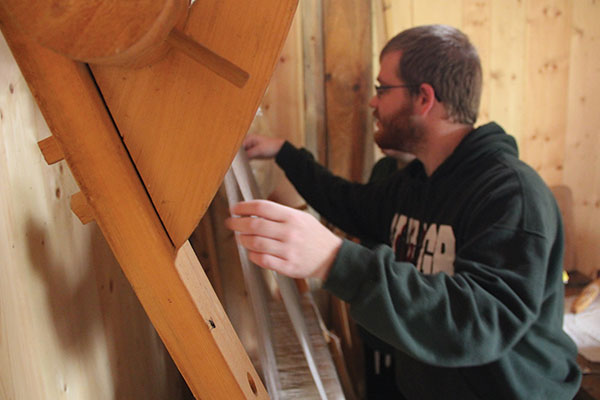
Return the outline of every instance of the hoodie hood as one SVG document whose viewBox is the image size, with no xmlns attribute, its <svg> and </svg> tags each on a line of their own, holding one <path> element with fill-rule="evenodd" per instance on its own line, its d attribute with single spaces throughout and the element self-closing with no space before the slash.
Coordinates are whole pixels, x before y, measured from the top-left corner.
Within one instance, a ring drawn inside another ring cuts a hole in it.
<svg viewBox="0 0 600 400">
<path fill-rule="evenodd" d="M 436 169 L 431 177 L 432 180 L 445 176 L 452 172 L 459 164 L 463 165 L 472 163 L 476 161 L 481 157 L 489 157 L 501 154 L 507 155 L 518 158 L 518 147 L 515 139 L 506 133 L 503 128 L 494 122 L 490 122 L 475 129 L 465 136 L 465 137 L 450 156 Z"/>
</svg>

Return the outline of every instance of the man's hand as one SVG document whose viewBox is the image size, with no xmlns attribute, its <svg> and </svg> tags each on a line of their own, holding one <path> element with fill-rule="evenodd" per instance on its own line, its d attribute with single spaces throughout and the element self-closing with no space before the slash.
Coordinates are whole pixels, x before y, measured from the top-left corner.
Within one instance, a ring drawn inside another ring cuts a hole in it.
<svg viewBox="0 0 600 400">
<path fill-rule="evenodd" d="M 273 270 L 294 278 L 316 277 L 324 280 L 327 275 L 343 241 L 326 228 L 310 214 L 272 202 L 264 200 L 255 200 L 236 204 L 231 209 L 233 217 L 226 219 L 226 226 L 238 233 L 240 242 L 248 251 L 249 259 L 256 264 L 262 267 Z"/>
<path fill-rule="evenodd" d="M 249 159 L 266 159 L 275 157 L 281 148 L 285 140 L 281 138 L 276 138 L 257 135 L 248 135 L 243 142 L 243 146 Z"/>
</svg>

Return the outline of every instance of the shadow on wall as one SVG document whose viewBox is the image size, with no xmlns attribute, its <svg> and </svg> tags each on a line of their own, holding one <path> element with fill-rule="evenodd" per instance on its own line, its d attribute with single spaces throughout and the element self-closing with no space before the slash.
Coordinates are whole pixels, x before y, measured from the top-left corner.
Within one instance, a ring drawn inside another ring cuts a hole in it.
<svg viewBox="0 0 600 400">
<path fill-rule="evenodd" d="M 83 269 L 77 273 L 67 270 L 61 259 L 48 250 L 51 239 L 46 233 L 44 227 L 30 219 L 27 223 L 28 254 L 33 267 L 45 283 L 49 309 L 61 348 L 78 360 L 97 357 L 98 335 L 105 341 L 111 377 L 114 389 L 112 399 L 193 399 L 190 392 L 145 313 L 97 226 L 90 226 L 91 232 L 88 258 L 77 267 Z M 73 284 L 73 276 L 78 276 L 77 280 Z"/>
</svg>

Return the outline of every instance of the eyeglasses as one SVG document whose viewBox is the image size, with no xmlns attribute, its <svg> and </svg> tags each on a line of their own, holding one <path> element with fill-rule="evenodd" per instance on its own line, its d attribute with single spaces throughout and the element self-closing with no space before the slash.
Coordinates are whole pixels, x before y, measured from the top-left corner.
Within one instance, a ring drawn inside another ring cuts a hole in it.
<svg viewBox="0 0 600 400">
<path fill-rule="evenodd" d="M 376 85 L 374 86 L 376 94 L 379 97 L 388 90 L 396 88 L 405 88 L 416 87 L 420 85 L 410 84 L 404 84 L 402 85 Z"/>
<path fill-rule="evenodd" d="M 419 84 L 403 84 L 401 85 L 374 85 L 375 90 L 377 97 L 379 97 L 388 90 L 396 88 L 406 88 L 417 87 L 421 85 Z M 435 93 L 435 98 L 440 102 L 442 101 L 441 100 L 437 93 Z"/>
</svg>

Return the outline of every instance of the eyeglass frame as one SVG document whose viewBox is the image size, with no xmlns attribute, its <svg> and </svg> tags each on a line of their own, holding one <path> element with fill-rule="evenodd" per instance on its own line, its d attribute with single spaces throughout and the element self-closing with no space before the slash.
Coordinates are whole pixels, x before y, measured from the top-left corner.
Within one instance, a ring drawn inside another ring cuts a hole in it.
<svg viewBox="0 0 600 400">
<path fill-rule="evenodd" d="M 399 85 L 374 85 L 375 92 L 377 97 L 380 97 L 381 94 L 388 90 L 396 88 L 406 88 L 417 87 L 421 85 L 419 84 L 403 84 Z M 435 91 L 435 89 L 434 88 L 435 97 L 438 102 L 442 102 L 438 95 Z"/>
</svg>

